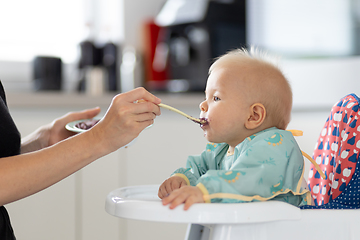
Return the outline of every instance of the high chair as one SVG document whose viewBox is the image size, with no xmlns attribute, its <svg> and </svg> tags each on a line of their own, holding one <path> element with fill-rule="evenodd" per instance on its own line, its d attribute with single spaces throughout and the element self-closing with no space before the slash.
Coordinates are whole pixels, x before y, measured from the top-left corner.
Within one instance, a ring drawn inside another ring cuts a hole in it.
<svg viewBox="0 0 360 240">
<path fill-rule="evenodd" d="M 355 209 L 360 208 L 360 188 L 359 167 L 360 135 L 360 121 L 358 121 L 360 115 L 359 106 L 360 99 L 354 94 L 349 94 L 334 105 L 328 118 L 320 134 L 313 156 L 314 159 L 324 173 L 326 177 L 325 179 L 320 178 L 319 174 L 312 163 L 309 172 L 308 183 L 316 206 L 312 207 L 308 206 L 302 208 L 341 209 Z"/>
<path fill-rule="evenodd" d="M 308 183 L 316 206 L 306 206 L 299 208 L 284 202 L 274 201 L 242 203 L 227 203 L 195 204 L 186 211 L 180 206 L 171 211 L 168 206 L 163 206 L 157 195 L 159 186 L 153 185 L 128 187 L 117 189 L 109 193 L 106 199 L 105 210 L 113 216 L 129 219 L 173 223 L 190 223 L 185 238 L 189 240 L 268 240 L 272 239 L 281 240 L 299 240 L 307 239 L 346 240 L 360 239 L 360 229 L 358 225 L 360 218 L 360 196 L 359 161 L 360 142 L 359 99 L 355 94 L 350 94 L 341 99 L 332 109 L 318 140 L 313 157 L 325 175 L 324 179 L 320 178 L 320 173 L 312 163 L 310 170 Z"/>
</svg>

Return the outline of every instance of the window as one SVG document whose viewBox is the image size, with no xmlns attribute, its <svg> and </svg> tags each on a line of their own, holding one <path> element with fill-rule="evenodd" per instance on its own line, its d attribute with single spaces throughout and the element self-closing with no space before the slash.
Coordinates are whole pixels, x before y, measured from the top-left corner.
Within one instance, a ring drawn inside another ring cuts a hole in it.
<svg viewBox="0 0 360 240">
<path fill-rule="evenodd" d="M 284 55 L 299 57 L 316 57 L 343 56 L 359 54 L 358 46 L 359 6 L 359 0 L 319 0 L 315 1 L 311 0 L 263 0 L 261 1 L 248 1 L 249 21 L 248 42 Z"/>
<path fill-rule="evenodd" d="M 0 7 L 1 11 L 0 18 L 0 60 L 13 61 L 31 61 L 37 55 L 56 56 L 61 57 L 64 62 L 72 62 L 76 60 L 78 52 L 77 46 L 84 36 L 84 19 L 83 8 L 84 4 L 83 0 L 64 0 L 58 1 L 36 0 L 13 0 L 9 1 L 0 1 Z"/>
</svg>

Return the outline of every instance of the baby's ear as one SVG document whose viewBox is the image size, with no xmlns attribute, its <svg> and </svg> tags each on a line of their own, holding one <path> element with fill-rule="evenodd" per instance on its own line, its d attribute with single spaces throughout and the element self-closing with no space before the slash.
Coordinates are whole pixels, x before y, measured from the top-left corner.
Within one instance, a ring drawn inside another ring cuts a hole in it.
<svg viewBox="0 0 360 240">
<path fill-rule="evenodd" d="M 254 103 L 249 109 L 249 116 L 246 122 L 245 121 L 245 126 L 248 130 L 252 130 L 258 127 L 264 122 L 266 115 L 266 110 L 263 104 L 259 103 Z"/>
</svg>

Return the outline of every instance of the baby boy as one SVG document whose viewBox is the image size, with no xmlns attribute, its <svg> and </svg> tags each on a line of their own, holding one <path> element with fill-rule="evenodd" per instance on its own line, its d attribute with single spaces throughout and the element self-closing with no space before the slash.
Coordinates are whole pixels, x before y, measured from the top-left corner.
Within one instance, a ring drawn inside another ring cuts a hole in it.
<svg viewBox="0 0 360 240">
<path fill-rule="evenodd" d="M 186 168 L 181 168 L 175 171 L 173 175 L 162 183 L 159 189 L 158 195 L 162 200 L 163 205 L 170 205 L 171 210 L 184 202 L 185 211 L 194 203 L 222 202 L 226 203 L 277 200 L 286 202 L 298 206 L 310 200 L 310 193 L 301 187 L 303 177 L 304 161 L 301 151 L 292 134 L 285 130 L 290 120 L 292 105 L 292 91 L 289 83 L 280 70 L 272 61 L 268 55 L 251 47 L 250 51 L 243 49 L 233 50 L 217 59 L 210 68 L 205 92 L 206 98 L 200 105 L 201 112 L 200 117 L 206 119 L 207 123 L 201 126 L 209 143 L 204 151 L 200 155 L 188 157 Z"/>
</svg>

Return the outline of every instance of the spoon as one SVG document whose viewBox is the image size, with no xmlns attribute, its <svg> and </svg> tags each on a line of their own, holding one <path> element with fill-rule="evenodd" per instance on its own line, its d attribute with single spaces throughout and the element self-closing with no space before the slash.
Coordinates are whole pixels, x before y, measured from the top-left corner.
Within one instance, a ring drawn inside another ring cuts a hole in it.
<svg viewBox="0 0 360 240">
<path fill-rule="evenodd" d="M 186 117 L 187 118 L 197 123 L 202 124 L 202 125 L 207 124 L 207 120 L 203 118 L 199 119 L 200 118 L 195 118 L 189 115 L 184 113 L 181 111 L 177 109 L 162 103 L 158 104 L 158 106 L 159 106 L 166 109 L 170 110 L 179 114 Z"/>
</svg>

